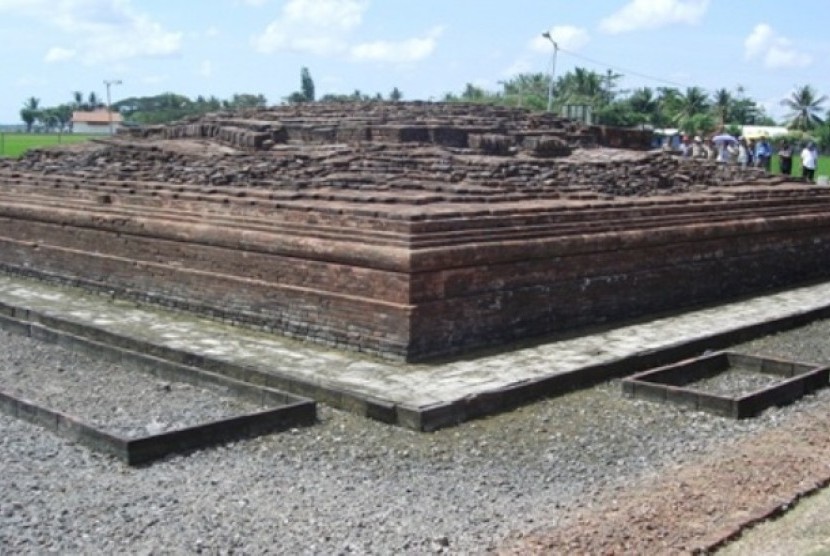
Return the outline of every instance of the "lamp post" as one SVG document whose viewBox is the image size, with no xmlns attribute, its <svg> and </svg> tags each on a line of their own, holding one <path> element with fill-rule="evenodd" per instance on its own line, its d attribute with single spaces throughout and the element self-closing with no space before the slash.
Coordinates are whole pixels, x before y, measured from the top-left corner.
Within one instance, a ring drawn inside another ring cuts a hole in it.
<svg viewBox="0 0 830 556">
<path fill-rule="evenodd" d="M 553 91 L 555 71 L 557 53 L 558 51 L 558 44 L 552 37 L 549 31 L 547 31 L 542 34 L 543 37 L 548 39 L 553 44 L 553 51 L 551 67 L 551 72 L 548 93 L 547 111 L 550 112 L 552 108 Z"/>
<path fill-rule="evenodd" d="M 113 135 L 114 132 L 113 127 L 111 105 L 111 85 L 119 85 L 123 84 L 121 80 L 105 80 L 104 83 L 106 87 L 107 97 L 107 108 L 108 116 L 109 134 Z"/>
</svg>

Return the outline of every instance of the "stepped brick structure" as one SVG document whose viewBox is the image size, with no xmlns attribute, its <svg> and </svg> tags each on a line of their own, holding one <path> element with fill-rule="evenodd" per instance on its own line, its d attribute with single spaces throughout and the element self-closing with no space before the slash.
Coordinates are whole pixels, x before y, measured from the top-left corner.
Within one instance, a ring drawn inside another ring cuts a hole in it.
<svg viewBox="0 0 830 556">
<path fill-rule="evenodd" d="M 508 108 L 430 103 L 294 105 L 244 113 L 218 113 L 175 125 L 147 128 L 86 145 L 35 151 L 20 160 L 0 162 L 0 268 L 242 323 L 302 339 L 403 360 L 416 360 L 497 346 L 535 336 L 722 300 L 830 276 L 830 188 L 780 181 L 761 172 L 647 151 L 648 133 L 585 126 L 549 115 Z"/>
</svg>

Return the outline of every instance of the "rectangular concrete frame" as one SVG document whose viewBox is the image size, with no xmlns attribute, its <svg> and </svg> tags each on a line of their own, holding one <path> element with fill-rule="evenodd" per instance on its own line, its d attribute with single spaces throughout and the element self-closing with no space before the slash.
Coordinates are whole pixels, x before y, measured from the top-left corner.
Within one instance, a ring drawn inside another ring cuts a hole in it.
<svg viewBox="0 0 830 556">
<path fill-rule="evenodd" d="M 736 419 L 753 417 L 769 407 L 789 404 L 803 396 L 827 385 L 830 374 L 830 367 L 822 367 L 770 358 L 725 351 L 719 351 L 658 368 L 644 371 L 623 379 L 621 388 L 625 394 L 636 398 L 671 403 Z M 783 377 L 782 381 L 773 385 L 742 396 L 723 396 L 697 390 L 686 385 L 702 379 L 712 377 L 738 365 L 757 372 Z"/>
<path fill-rule="evenodd" d="M 0 316 L 0 328 L 118 362 L 128 362 L 139 367 L 141 371 L 166 380 L 200 385 L 213 384 L 223 386 L 235 395 L 271 407 L 265 410 L 236 416 L 138 438 L 125 438 L 105 432 L 75 417 L 37 404 L 0 390 L 0 411 L 39 425 L 97 451 L 112 455 L 129 465 L 139 465 L 176 453 L 183 453 L 227 442 L 286 430 L 293 427 L 313 425 L 316 421 L 316 402 L 267 387 L 241 382 L 209 371 L 82 338 L 38 324 L 25 322 L 6 316 Z"/>
<path fill-rule="evenodd" d="M 424 432 L 455 426 L 462 422 L 509 410 L 546 397 L 555 396 L 613 378 L 628 376 L 633 372 L 651 369 L 697 355 L 708 349 L 721 349 L 765 335 L 804 325 L 821 318 L 830 318 L 830 306 L 823 306 L 743 327 L 730 331 L 640 352 L 616 360 L 590 365 L 563 373 L 556 373 L 498 387 L 492 390 L 430 405 L 415 406 L 377 398 L 363 392 L 339 389 L 323 382 L 302 380 L 293 375 L 290 369 L 269 368 L 265 369 L 214 358 L 198 353 L 168 347 L 85 324 L 50 315 L 30 308 L 0 302 L 0 326 L 29 336 L 31 323 L 74 337 L 75 349 L 82 349 L 85 344 L 80 339 L 88 339 L 94 345 L 93 352 L 101 355 L 99 344 L 115 346 L 117 357 L 125 357 L 130 353 L 146 354 L 152 357 L 156 369 L 162 360 L 187 367 L 195 367 L 241 382 L 269 387 L 307 398 L 372 419 Z M 2 314 L 10 317 L 2 321 Z"/>
</svg>

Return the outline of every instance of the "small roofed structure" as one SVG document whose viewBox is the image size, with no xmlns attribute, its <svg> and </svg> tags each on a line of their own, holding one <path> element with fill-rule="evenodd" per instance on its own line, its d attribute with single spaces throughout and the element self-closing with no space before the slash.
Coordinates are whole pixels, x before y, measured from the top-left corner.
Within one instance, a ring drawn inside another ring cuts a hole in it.
<svg viewBox="0 0 830 556">
<path fill-rule="evenodd" d="M 123 124 L 123 117 L 118 111 L 108 111 L 105 107 L 90 111 L 74 111 L 72 117 L 72 128 L 74 133 L 97 134 L 111 134 L 110 124 L 112 124 L 112 133 L 115 133 Z"/>
<path fill-rule="evenodd" d="M 742 128 L 742 136 L 748 139 L 757 139 L 763 137 L 772 138 L 788 134 L 789 130 L 785 127 L 781 126 L 766 126 L 744 125 Z"/>
</svg>

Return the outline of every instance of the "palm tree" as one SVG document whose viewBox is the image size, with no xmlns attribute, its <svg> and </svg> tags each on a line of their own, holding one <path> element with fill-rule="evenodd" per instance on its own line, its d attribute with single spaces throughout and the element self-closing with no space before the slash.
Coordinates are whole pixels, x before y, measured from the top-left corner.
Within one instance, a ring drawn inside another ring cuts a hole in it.
<svg viewBox="0 0 830 556">
<path fill-rule="evenodd" d="M 29 97 L 24 104 L 24 106 L 20 112 L 21 119 L 26 124 L 27 132 L 31 132 L 33 124 L 40 116 L 40 99 L 33 97 Z"/>
<path fill-rule="evenodd" d="M 616 88 L 617 81 L 625 75 L 613 72 L 610 68 L 603 77 L 605 85 L 603 98 L 606 104 L 612 103 L 617 95 L 614 89 Z"/>
<path fill-rule="evenodd" d="M 671 87 L 661 87 L 657 89 L 658 116 L 654 124 L 659 127 L 665 127 L 675 120 L 675 115 L 678 111 L 682 95 L 678 89 Z"/>
<path fill-rule="evenodd" d="M 602 99 L 605 93 L 604 82 L 604 77 L 599 73 L 579 67 L 576 67 L 573 72 L 569 72 L 558 80 L 557 88 L 565 98 L 573 101 L 590 102 Z"/>
<path fill-rule="evenodd" d="M 87 108 L 90 110 L 94 110 L 98 108 L 102 103 L 94 91 L 89 93 L 88 100 L 89 107 Z"/>
<path fill-rule="evenodd" d="M 701 127 L 710 125 L 707 119 L 702 117 L 709 111 L 710 105 L 706 94 L 700 87 L 695 86 L 687 88 L 685 93 L 678 98 L 677 109 L 673 117 L 674 122 L 680 127 L 689 132 L 700 132 L 707 131 Z"/>
<path fill-rule="evenodd" d="M 660 106 L 659 99 L 654 95 L 654 91 L 648 87 L 636 89 L 632 92 L 627 101 L 632 110 L 638 114 L 642 115 L 643 119 L 647 122 L 655 126 L 659 124 L 660 114 Z"/>
<path fill-rule="evenodd" d="M 84 94 L 80 91 L 74 91 L 72 94 L 73 99 L 72 106 L 75 110 L 83 111 L 89 109 L 84 101 Z"/>
<path fill-rule="evenodd" d="M 731 115 L 731 110 L 734 100 L 730 92 L 726 88 L 722 88 L 715 91 L 713 95 L 713 107 L 716 114 L 718 116 L 721 128 L 725 126 Z"/>
<path fill-rule="evenodd" d="M 533 109 L 544 109 L 546 106 L 550 75 L 542 73 L 524 73 L 518 75 L 505 83 L 504 86 L 506 95 L 516 95 L 519 99 L 517 105 Z"/>
<path fill-rule="evenodd" d="M 809 85 L 796 88 L 789 98 L 782 100 L 781 103 L 792 111 L 787 116 L 789 128 L 805 131 L 811 129 L 817 124 L 823 123 L 823 119 L 816 114 L 823 110 L 822 104 L 828 99 L 825 95 L 818 97 L 816 91 Z"/>
</svg>

